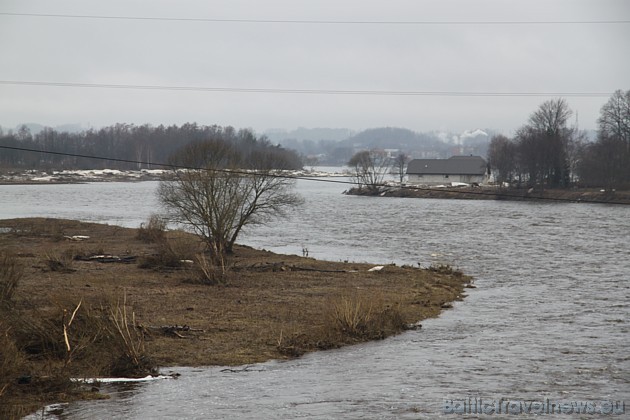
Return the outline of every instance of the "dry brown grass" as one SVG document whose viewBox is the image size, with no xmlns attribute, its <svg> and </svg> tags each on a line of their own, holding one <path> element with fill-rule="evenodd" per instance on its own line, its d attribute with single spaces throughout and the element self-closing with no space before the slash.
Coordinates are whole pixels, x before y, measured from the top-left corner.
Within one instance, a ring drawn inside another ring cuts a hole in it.
<svg viewBox="0 0 630 420">
<path fill-rule="evenodd" d="M 385 303 L 382 294 L 362 293 L 356 290 L 354 293 L 341 296 L 333 303 L 330 315 L 331 327 L 336 329 L 342 334 L 354 339 L 365 340 L 381 339 L 404 330 L 406 325 L 399 309 L 400 304 L 390 305 Z"/>
<path fill-rule="evenodd" d="M 48 269 L 51 271 L 58 271 L 64 273 L 69 273 L 75 271 L 72 267 L 74 260 L 75 255 L 73 249 L 68 249 L 61 253 L 53 251 L 46 253 L 44 259 Z"/>
<path fill-rule="evenodd" d="M 24 271 L 23 267 L 15 256 L 5 251 L 0 251 L 0 307 L 10 305 Z"/>
<path fill-rule="evenodd" d="M 189 280 L 192 283 L 197 283 L 209 285 L 224 285 L 228 284 L 229 280 L 233 275 L 230 268 L 225 266 L 225 264 L 218 266 L 213 264 L 213 262 L 203 253 L 198 253 L 194 258 L 192 266 L 190 268 L 191 276 Z"/>
<path fill-rule="evenodd" d="M 17 378 L 25 372 L 26 360 L 25 356 L 17 347 L 12 335 L 12 328 L 9 322 L 5 319 L 0 319 L 0 349 L 3 349 L 0 353 L 0 398 L 4 395 L 8 393 L 9 389 Z"/>
<path fill-rule="evenodd" d="M 139 268 L 160 270 L 167 269 L 176 269 L 188 267 L 188 264 L 196 259 L 199 254 L 203 252 L 203 244 L 194 236 L 177 231 L 174 231 L 159 239 L 153 243 L 155 252 L 143 255 L 140 260 L 139 264 Z"/>
<path fill-rule="evenodd" d="M 141 374 L 153 369 L 147 354 L 145 347 L 145 335 L 136 321 L 134 312 L 129 313 L 128 308 L 127 297 L 125 293 L 122 299 L 117 299 L 115 303 L 108 308 L 108 315 L 105 319 L 106 323 L 105 328 L 108 332 L 110 346 L 114 348 L 116 355 L 111 370 L 111 374 L 116 376 L 120 375 Z"/>
</svg>

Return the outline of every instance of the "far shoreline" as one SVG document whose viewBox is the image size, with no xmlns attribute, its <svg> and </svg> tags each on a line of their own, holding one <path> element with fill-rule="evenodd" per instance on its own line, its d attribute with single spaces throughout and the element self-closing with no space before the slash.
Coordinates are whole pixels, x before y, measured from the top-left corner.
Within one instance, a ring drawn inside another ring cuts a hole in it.
<svg viewBox="0 0 630 420">
<path fill-rule="evenodd" d="M 146 169 L 128 170 L 106 169 L 84 169 L 82 170 L 59 170 L 43 171 L 37 170 L 9 171 L 5 173 L 0 172 L 0 186 L 5 185 L 50 185 L 73 184 L 82 184 L 96 182 L 134 182 L 157 181 L 161 180 L 170 173 L 171 169 Z M 286 171 L 287 175 L 294 176 L 299 179 L 306 178 L 329 178 L 348 177 L 348 174 L 339 172 L 329 172 L 314 170 L 303 169 L 297 170 Z"/>
<path fill-rule="evenodd" d="M 573 189 L 549 189 L 503 188 L 482 186 L 478 187 L 444 187 L 438 188 L 406 186 L 407 187 L 387 187 L 374 191 L 365 188 L 361 189 L 354 187 L 344 193 L 349 195 L 380 197 L 416 198 L 437 199 L 480 200 L 535 202 L 578 203 L 609 204 L 630 205 L 630 191 L 605 191 L 593 188 Z"/>
</svg>

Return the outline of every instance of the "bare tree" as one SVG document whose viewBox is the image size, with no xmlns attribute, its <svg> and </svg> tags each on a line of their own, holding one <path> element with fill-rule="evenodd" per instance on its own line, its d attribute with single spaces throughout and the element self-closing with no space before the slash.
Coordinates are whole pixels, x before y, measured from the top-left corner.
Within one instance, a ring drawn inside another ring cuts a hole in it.
<svg viewBox="0 0 630 420">
<path fill-rule="evenodd" d="M 549 100 L 540 105 L 540 107 L 530 116 L 529 125 L 534 129 L 542 132 L 546 132 L 550 134 L 559 135 L 565 130 L 569 118 L 572 114 L 572 112 L 565 100 L 561 98 L 556 98 L 558 99 Z"/>
<path fill-rule="evenodd" d="M 604 136 L 610 138 L 617 138 L 625 143 L 629 152 L 630 150 L 630 90 L 624 92 L 621 90 L 617 90 L 605 105 L 602 107 L 598 121 L 599 125 L 599 132 L 600 136 Z"/>
<path fill-rule="evenodd" d="M 394 159 L 393 164 L 393 169 L 392 173 L 398 176 L 400 184 L 403 183 L 406 172 L 407 165 L 410 160 L 409 156 L 403 153 L 399 153 Z"/>
<path fill-rule="evenodd" d="M 348 165 L 353 169 L 353 177 L 359 189 L 366 188 L 371 192 L 378 192 L 383 183 L 384 177 L 388 171 L 389 165 L 389 159 L 384 151 L 374 149 L 367 151 L 362 151 L 358 152 L 348 161 Z"/>
<path fill-rule="evenodd" d="M 618 89 L 602 108 L 598 121 L 599 125 L 598 138 L 596 142 L 583 147 L 578 167 L 581 183 L 585 185 L 604 187 L 608 190 L 620 188 L 630 188 L 630 91 L 624 92 Z"/>
<path fill-rule="evenodd" d="M 516 148 L 514 143 L 504 135 L 495 135 L 492 138 L 488 148 L 488 162 L 495 174 L 496 181 L 500 183 L 507 182 L 511 182 L 513 177 L 516 172 Z"/>
<path fill-rule="evenodd" d="M 572 137 L 573 130 L 567 126 L 567 122 L 572 112 L 565 100 L 560 98 L 544 102 L 530 117 L 529 123 L 517 131 L 517 136 L 519 162 L 528 175 L 530 184 L 543 186 L 547 185 L 552 187 L 567 186 L 570 179 L 570 173 L 567 151 L 568 143 Z"/>
<path fill-rule="evenodd" d="M 284 156 L 272 147 L 253 148 L 246 154 L 226 140 L 217 138 L 190 144 L 174 157 L 173 163 L 190 169 L 173 169 L 169 177 L 161 182 L 158 193 L 160 200 L 170 213 L 173 220 L 188 226 L 202 238 L 210 249 L 213 263 L 222 265 L 225 255 L 231 251 L 238 236 L 246 226 L 265 223 L 276 217 L 285 215 L 287 210 L 301 204 L 302 198 L 291 191 L 295 180 L 280 176 L 278 170 L 284 169 L 287 164 Z"/>
</svg>

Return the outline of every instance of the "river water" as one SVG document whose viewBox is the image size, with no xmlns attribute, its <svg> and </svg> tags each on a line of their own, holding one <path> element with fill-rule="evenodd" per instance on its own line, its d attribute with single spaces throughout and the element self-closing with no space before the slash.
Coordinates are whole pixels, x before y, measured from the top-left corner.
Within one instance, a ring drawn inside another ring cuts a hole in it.
<svg viewBox="0 0 630 420">
<path fill-rule="evenodd" d="M 173 418 L 190 419 L 253 418 L 406 418 L 413 419 L 458 418 L 462 415 L 444 413 L 444 401 L 481 398 L 486 402 L 498 400 L 545 402 L 589 401 L 599 407 L 600 401 L 630 401 L 630 207 L 612 205 L 357 197 L 340 194 L 348 185 L 299 180 L 298 189 L 306 203 L 286 220 L 245 232 L 239 242 L 279 252 L 300 254 L 307 247 L 311 257 L 337 261 L 342 260 L 421 265 L 445 262 L 474 276 L 477 288 L 468 290 L 468 297 L 435 319 L 425 321 L 421 330 L 408 332 L 382 341 L 312 354 L 292 361 L 272 361 L 243 368 L 242 372 L 222 372 L 222 368 L 165 368 L 163 373 L 178 372 L 181 378 L 103 387 L 113 397 L 109 400 L 71 403 L 58 418 L 71 419 L 116 418 L 140 419 Z M 158 209 L 154 182 L 38 186 L 0 186 L 0 218 L 40 216 L 70 218 L 136 227 Z M 469 415 L 465 418 L 487 418 L 482 415 Z M 561 418 L 580 417 L 562 413 Z M 595 414 L 585 418 L 611 417 Z"/>
</svg>

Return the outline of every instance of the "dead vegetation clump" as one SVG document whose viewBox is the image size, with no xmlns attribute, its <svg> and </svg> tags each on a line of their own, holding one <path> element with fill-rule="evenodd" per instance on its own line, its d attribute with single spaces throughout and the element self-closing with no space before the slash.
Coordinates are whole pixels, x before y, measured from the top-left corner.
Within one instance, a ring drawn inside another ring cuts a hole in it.
<svg viewBox="0 0 630 420">
<path fill-rule="evenodd" d="M 189 273 L 185 281 L 191 284 L 199 284 L 214 285 L 227 283 L 229 268 L 224 260 L 221 260 L 219 265 L 215 265 L 212 258 L 208 257 L 204 251 L 205 246 L 197 239 L 189 235 L 183 235 L 182 232 L 174 231 L 167 234 L 165 221 L 157 215 L 152 215 L 147 223 L 139 227 L 136 238 L 145 242 L 155 244 L 156 252 L 142 257 L 139 263 L 139 267 L 145 269 L 164 270 L 185 269 Z"/>
<path fill-rule="evenodd" d="M 62 252 L 50 252 L 46 254 L 44 259 L 48 269 L 51 271 L 56 271 L 64 273 L 70 273 L 75 271 L 72 267 L 75 258 L 74 251 L 75 250 L 69 249 Z"/>
<path fill-rule="evenodd" d="M 6 306 L 0 308 L 0 418 L 20 418 L 46 403 L 85 398 L 98 398 L 98 394 L 91 393 L 85 394 L 81 386 L 70 378 L 110 376 L 143 376 L 156 370 L 145 348 L 145 331 L 136 324 L 133 312 L 129 313 L 126 297 L 96 307 L 89 307 L 81 301 L 76 304 L 70 302 L 54 303 L 55 308 L 24 310 Z"/>
<path fill-rule="evenodd" d="M 285 356 L 296 357 L 310 351 L 337 348 L 343 345 L 374 340 L 380 340 L 399 333 L 408 328 L 397 302 L 388 304 L 380 293 L 355 291 L 341 294 L 325 307 L 321 325 L 307 333 L 293 329 L 281 330 L 277 342 L 277 350 Z"/>
<path fill-rule="evenodd" d="M 138 229 L 137 232 L 136 238 L 145 242 L 152 243 L 159 243 L 165 240 L 166 234 L 167 222 L 162 218 L 157 215 L 152 214 L 146 223 L 142 223 Z"/>
<path fill-rule="evenodd" d="M 0 251 L 0 307 L 10 305 L 21 278 L 22 278 L 24 272 L 23 267 L 19 262 L 16 257 L 5 251 Z"/>
<path fill-rule="evenodd" d="M 104 319 L 104 329 L 107 333 L 108 339 L 115 351 L 115 356 L 110 369 L 111 375 L 118 376 L 136 375 L 145 373 L 149 370 L 153 371 L 155 368 L 152 364 L 145 347 L 145 334 L 143 329 L 136 321 L 134 312 L 128 313 L 127 296 L 123 295 L 122 301 L 117 300 L 115 305 L 110 305 L 107 311 L 107 315 Z"/>
<path fill-rule="evenodd" d="M 212 260 L 203 253 L 199 252 L 194 258 L 192 267 L 190 268 L 191 275 L 187 282 L 211 285 L 227 284 L 229 280 L 234 274 L 231 269 L 231 267 L 226 266 L 225 263 L 218 265 L 213 264 Z"/>
<path fill-rule="evenodd" d="M 350 295 L 344 295 L 340 297 L 333 303 L 330 314 L 330 326 L 345 336 L 362 341 L 381 339 L 405 330 L 405 323 L 397 305 L 385 304 L 381 295 L 356 292 Z"/>
<path fill-rule="evenodd" d="M 462 276 L 463 276 L 463 273 L 459 270 L 452 267 L 451 265 L 442 263 L 437 263 L 439 264 L 433 264 L 429 266 L 428 270 L 436 273 L 449 275 Z"/>
<path fill-rule="evenodd" d="M 179 269 L 189 267 L 197 255 L 202 252 L 203 248 L 201 242 L 194 237 L 179 231 L 173 231 L 152 243 L 154 247 L 154 252 L 150 254 L 142 256 L 139 262 L 139 267 L 144 269 L 165 270 Z"/>
</svg>

